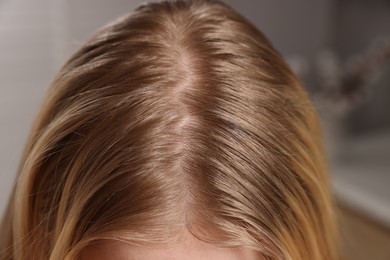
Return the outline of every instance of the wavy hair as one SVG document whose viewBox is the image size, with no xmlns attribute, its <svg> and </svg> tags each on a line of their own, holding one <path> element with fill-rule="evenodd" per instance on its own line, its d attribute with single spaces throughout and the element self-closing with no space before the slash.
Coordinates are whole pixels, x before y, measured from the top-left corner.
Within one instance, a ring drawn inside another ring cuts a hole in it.
<svg viewBox="0 0 390 260">
<path fill-rule="evenodd" d="M 245 246 L 260 252 L 267 259 L 327 259 L 338 259 L 338 233 L 334 203 L 329 183 L 326 157 L 323 150 L 320 125 L 316 111 L 301 83 L 262 32 L 228 5 L 218 1 L 167 1 L 145 4 L 99 29 L 68 59 L 53 79 L 34 122 L 18 170 L 18 176 L 1 229 L 1 259 L 75 259 L 82 248 L 100 239 L 113 239 L 141 244 L 172 240 L 184 227 L 201 240 L 223 246 Z"/>
</svg>

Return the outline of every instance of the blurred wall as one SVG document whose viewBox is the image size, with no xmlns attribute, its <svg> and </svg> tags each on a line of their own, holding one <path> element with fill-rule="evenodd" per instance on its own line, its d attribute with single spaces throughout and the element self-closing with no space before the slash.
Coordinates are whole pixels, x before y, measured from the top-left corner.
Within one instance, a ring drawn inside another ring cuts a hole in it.
<svg viewBox="0 0 390 260">
<path fill-rule="evenodd" d="M 51 79 L 64 61 L 88 36 L 101 26 L 118 16 L 126 13 L 144 1 L 138 0 L 85 0 L 81 1 L 71 0 L 1 0 L 0 5 L 0 135 L 0 214 L 3 212 L 15 179 L 15 174 L 30 127 L 39 105 Z M 291 55 L 300 54 L 307 58 L 311 57 L 318 51 L 331 45 L 331 34 L 333 26 L 334 0 L 306 0 L 284 1 L 260 0 L 225 0 L 256 24 L 268 37 L 279 51 L 287 57 Z"/>
<path fill-rule="evenodd" d="M 390 41 L 390 1 L 384 0 L 374 0 L 370 1 L 362 0 L 344 0 L 342 1 L 337 1 L 335 10 L 338 14 L 335 21 L 337 25 L 334 30 L 333 44 L 339 55 L 345 59 L 360 53 L 364 53 L 374 42 L 374 39 L 378 39 L 379 37 L 386 38 Z M 390 117 L 388 111 L 390 111 L 390 62 L 387 62 L 383 70 L 378 70 L 372 83 L 367 90 L 367 94 L 360 104 L 347 116 L 345 123 L 345 130 L 351 135 L 366 135 L 371 133 L 375 134 L 380 129 L 390 129 Z"/>
</svg>

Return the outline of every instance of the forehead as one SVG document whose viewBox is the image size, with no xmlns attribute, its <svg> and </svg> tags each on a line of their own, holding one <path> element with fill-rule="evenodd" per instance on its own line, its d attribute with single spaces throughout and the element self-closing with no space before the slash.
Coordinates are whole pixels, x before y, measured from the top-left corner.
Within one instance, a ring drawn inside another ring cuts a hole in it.
<svg viewBox="0 0 390 260">
<path fill-rule="evenodd" d="M 112 259 L 121 260 L 150 260 L 154 259 L 167 260 L 202 260 L 206 259 L 211 260 L 216 260 L 220 259 L 229 260 L 261 260 L 265 259 L 257 252 L 248 248 L 241 247 L 233 248 L 226 248 L 218 247 L 208 243 L 201 241 L 190 235 L 188 235 L 176 243 L 164 244 L 156 244 L 144 246 L 140 246 L 114 240 L 102 240 L 96 243 L 90 245 L 82 250 L 80 260 L 108 260 Z"/>
</svg>

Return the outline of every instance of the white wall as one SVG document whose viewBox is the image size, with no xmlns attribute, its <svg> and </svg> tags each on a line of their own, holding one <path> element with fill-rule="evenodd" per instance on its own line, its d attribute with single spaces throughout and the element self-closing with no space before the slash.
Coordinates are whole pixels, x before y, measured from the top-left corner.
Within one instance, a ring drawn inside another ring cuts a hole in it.
<svg viewBox="0 0 390 260">
<path fill-rule="evenodd" d="M 50 77 L 54 72 L 54 61 L 53 56 L 56 47 L 54 43 L 53 30 L 54 25 L 51 20 L 52 7 L 43 1 L 36 1 L 34 6 L 32 1 L 17 1 L 0 1 L 0 210 L 3 210 L 14 180 L 16 170 L 32 119 Z"/>
</svg>

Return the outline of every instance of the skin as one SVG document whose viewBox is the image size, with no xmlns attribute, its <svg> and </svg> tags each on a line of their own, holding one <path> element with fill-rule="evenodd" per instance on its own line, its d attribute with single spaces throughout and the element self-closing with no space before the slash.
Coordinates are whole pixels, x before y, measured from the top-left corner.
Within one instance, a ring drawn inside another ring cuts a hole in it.
<svg viewBox="0 0 390 260">
<path fill-rule="evenodd" d="M 238 248 L 225 248 L 217 247 L 199 240 L 187 232 L 183 239 L 174 244 L 154 244 L 150 246 L 138 246 L 129 244 L 121 241 L 109 240 L 103 240 L 87 247 L 82 250 L 80 256 L 80 260 L 153 260 L 155 259 L 164 260 L 220 260 L 218 259 L 229 260 L 265 260 L 258 252 L 244 247 Z"/>
</svg>

